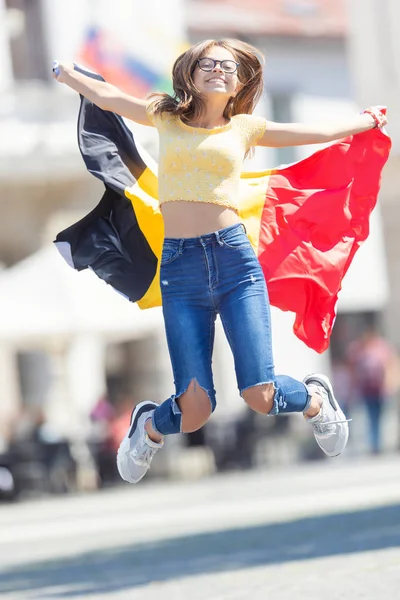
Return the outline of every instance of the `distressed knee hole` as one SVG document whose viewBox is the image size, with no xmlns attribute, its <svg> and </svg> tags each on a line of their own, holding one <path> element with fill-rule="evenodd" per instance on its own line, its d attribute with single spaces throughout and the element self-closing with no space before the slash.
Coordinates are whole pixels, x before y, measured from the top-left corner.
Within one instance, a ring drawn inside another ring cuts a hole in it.
<svg viewBox="0 0 400 600">
<path fill-rule="evenodd" d="M 201 386 L 194 377 L 190 382 L 186 390 L 180 394 L 176 401 L 182 414 L 182 420 L 181 431 L 189 433 L 197 430 L 203 426 L 207 421 L 215 408 L 215 402 L 209 391 Z"/>
<path fill-rule="evenodd" d="M 261 414 L 269 414 L 274 407 L 275 388 L 273 382 L 263 383 L 243 389 L 241 395 L 248 406 L 253 410 Z"/>
</svg>

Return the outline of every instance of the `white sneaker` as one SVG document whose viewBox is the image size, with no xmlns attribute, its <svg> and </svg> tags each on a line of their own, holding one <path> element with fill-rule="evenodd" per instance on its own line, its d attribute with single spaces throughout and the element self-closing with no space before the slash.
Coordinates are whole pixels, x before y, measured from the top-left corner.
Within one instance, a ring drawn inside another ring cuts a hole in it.
<svg viewBox="0 0 400 600">
<path fill-rule="evenodd" d="M 150 467 L 151 462 L 157 450 L 163 447 L 164 442 L 156 443 L 150 439 L 144 427 L 147 420 L 151 416 L 158 404 L 150 401 L 145 401 L 137 404 L 132 413 L 130 426 L 118 449 L 117 458 L 117 467 L 121 478 L 130 483 L 136 483 L 140 481 L 146 473 Z"/>
<path fill-rule="evenodd" d="M 331 457 L 335 457 L 342 453 L 347 444 L 349 433 L 348 420 L 341 409 L 334 395 L 332 386 L 330 380 L 325 375 L 315 374 L 310 374 L 303 379 L 303 382 L 307 387 L 311 394 L 317 393 L 323 400 L 320 411 L 317 415 L 311 418 L 306 417 L 306 420 L 312 425 L 315 438 L 318 444 L 325 454 Z"/>
</svg>

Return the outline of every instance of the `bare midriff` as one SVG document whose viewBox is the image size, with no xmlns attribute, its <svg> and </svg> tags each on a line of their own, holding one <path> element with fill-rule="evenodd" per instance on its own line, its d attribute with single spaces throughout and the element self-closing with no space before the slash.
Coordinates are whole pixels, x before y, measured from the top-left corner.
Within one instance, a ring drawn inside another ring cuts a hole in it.
<svg viewBox="0 0 400 600">
<path fill-rule="evenodd" d="M 161 210 L 164 222 L 164 233 L 165 237 L 174 238 L 183 238 L 196 237 L 222 229 L 241 222 L 237 213 L 232 209 L 224 206 L 203 202 L 190 202 L 182 200 L 161 203 Z"/>
</svg>

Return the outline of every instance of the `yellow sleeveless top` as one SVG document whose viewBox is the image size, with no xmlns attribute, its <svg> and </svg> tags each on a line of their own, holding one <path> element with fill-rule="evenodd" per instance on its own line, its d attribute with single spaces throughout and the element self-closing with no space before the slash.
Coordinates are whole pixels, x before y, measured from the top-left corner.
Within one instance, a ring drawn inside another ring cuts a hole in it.
<svg viewBox="0 0 400 600">
<path fill-rule="evenodd" d="M 148 110 L 149 118 L 158 130 L 159 136 L 159 154 L 158 195 L 160 204 L 180 200 L 218 204 L 238 211 L 238 192 L 240 176 L 246 151 L 257 143 L 266 130 L 266 119 L 257 116 L 244 114 L 234 115 L 227 125 L 211 129 L 188 126 L 180 118 L 169 113 L 154 115 Z"/>
</svg>

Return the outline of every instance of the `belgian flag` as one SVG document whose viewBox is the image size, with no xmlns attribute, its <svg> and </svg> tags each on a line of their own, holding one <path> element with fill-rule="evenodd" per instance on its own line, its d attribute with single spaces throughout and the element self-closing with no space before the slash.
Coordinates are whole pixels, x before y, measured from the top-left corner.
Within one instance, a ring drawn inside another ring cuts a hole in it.
<svg viewBox="0 0 400 600">
<path fill-rule="evenodd" d="M 309 346 L 320 353 L 327 349 L 336 313 L 335 309 L 342 280 L 357 250 L 369 235 L 369 217 L 377 201 L 382 168 L 387 160 L 391 145 L 390 138 L 382 131 L 375 129 L 336 142 L 299 162 L 272 170 L 241 174 L 239 212 L 266 278 L 271 304 L 283 310 L 295 312 L 294 333 Z M 77 270 L 89 268 L 114 288 L 143 309 L 161 305 L 159 266 L 164 234 L 163 221 L 157 198 L 157 174 L 143 159 L 144 154 L 120 116 L 100 109 L 81 96 L 78 124 L 78 144 L 87 169 L 105 184 L 105 192 L 98 205 L 84 218 L 57 235 L 55 244 L 68 263 Z M 102 79 L 99 75 L 76 68 L 90 77 Z"/>
</svg>

